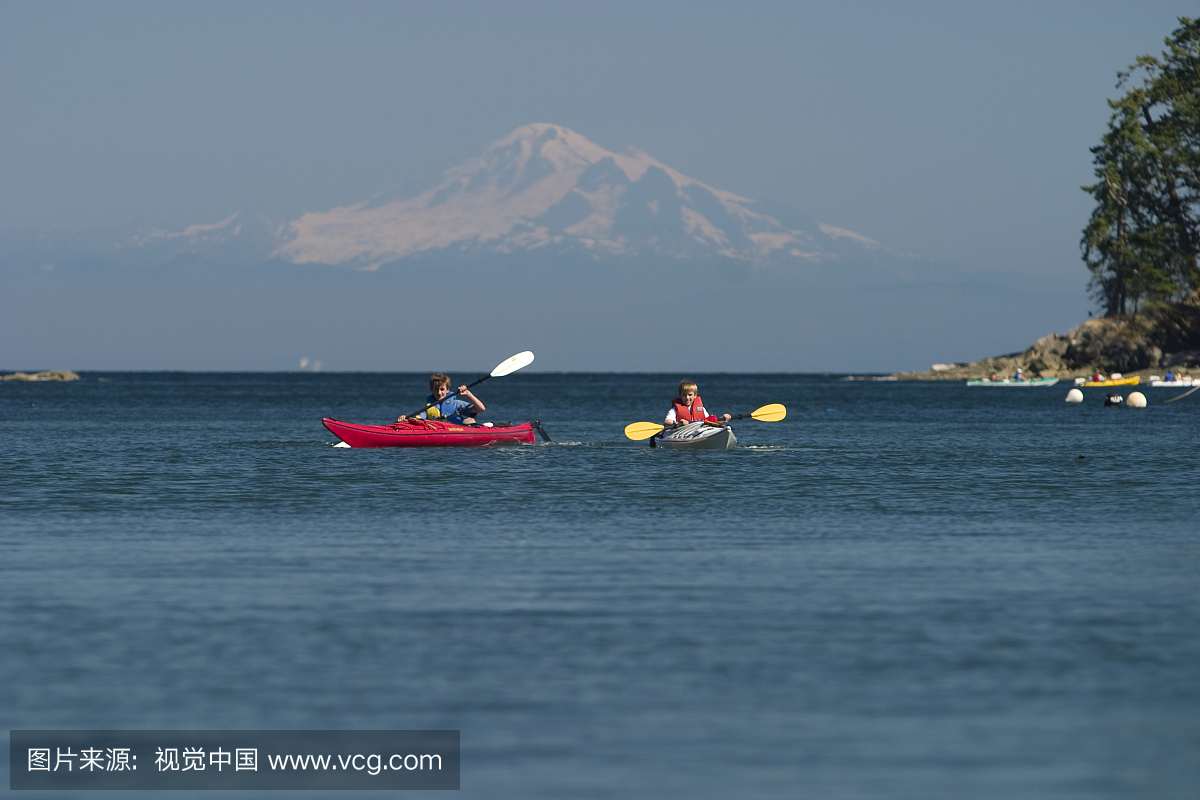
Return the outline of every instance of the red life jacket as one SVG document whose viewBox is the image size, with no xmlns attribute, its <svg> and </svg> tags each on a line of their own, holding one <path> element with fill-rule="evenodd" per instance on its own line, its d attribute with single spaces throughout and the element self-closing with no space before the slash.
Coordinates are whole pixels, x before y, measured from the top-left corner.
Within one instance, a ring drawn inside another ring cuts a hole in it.
<svg viewBox="0 0 1200 800">
<path fill-rule="evenodd" d="M 697 395 L 692 402 L 690 407 L 683 404 L 683 401 L 678 397 L 673 400 L 673 409 L 674 407 L 677 422 L 690 422 L 703 420 L 709 418 L 703 414 L 704 408 L 702 399 Z M 715 421 L 715 416 L 711 418 Z"/>
</svg>

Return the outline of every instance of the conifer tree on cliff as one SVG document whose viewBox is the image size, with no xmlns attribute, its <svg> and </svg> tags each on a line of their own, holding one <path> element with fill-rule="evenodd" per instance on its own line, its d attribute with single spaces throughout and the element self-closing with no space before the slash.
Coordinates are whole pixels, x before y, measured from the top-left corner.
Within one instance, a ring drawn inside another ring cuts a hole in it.
<svg viewBox="0 0 1200 800">
<path fill-rule="evenodd" d="M 1118 88 L 1126 87 L 1137 74 L 1143 75 L 1142 85 L 1129 88 L 1121 99 L 1109 101 L 1113 114 L 1101 143 L 1092 149 L 1097 183 L 1082 188 L 1093 195 L 1097 204 L 1080 241 L 1084 259 L 1092 273 L 1091 288 L 1110 316 L 1137 310 L 1142 299 L 1160 302 L 1176 300 L 1200 288 L 1200 272 L 1197 255 L 1200 250 L 1200 19 L 1179 18 L 1180 26 L 1166 41 L 1167 49 L 1160 58 L 1142 55 L 1127 71 L 1118 73 Z"/>
</svg>

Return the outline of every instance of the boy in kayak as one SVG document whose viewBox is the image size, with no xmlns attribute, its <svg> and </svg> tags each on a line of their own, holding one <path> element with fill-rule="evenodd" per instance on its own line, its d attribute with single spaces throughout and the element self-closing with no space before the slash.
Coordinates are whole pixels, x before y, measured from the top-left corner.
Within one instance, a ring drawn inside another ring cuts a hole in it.
<svg viewBox="0 0 1200 800">
<path fill-rule="evenodd" d="M 711 422 L 719 422 L 718 417 L 708 414 L 698 393 L 698 387 L 693 381 L 685 380 L 678 385 L 678 396 L 672 401 L 672 407 L 667 413 L 664 424 L 667 427 L 703 420 Z M 729 421 L 732 417 L 728 414 L 723 414 L 723 421 Z"/>
<path fill-rule="evenodd" d="M 457 387 L 459 394 L 454 397 L 447 397 L 450 393 L 450 378 L 441 372 L 430 376 L 429 382 L 431 394 L 426 400 L 426 404 L 437 404 L 417 415 L 417 419 L 442 418 L 449 422 L 462 424 L 465 416 L 472 416 L 486 410 L 485 406 L 465 385 Z M 408 418 L 402 414 L 397 421 L 402 422 Z"/>
</svg>

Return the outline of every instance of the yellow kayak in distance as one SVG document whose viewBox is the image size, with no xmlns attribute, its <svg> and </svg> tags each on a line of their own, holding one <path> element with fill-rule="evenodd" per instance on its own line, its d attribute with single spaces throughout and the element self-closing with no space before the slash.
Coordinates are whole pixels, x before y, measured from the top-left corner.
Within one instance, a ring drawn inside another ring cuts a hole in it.
<svg viewBox="0 0 1200 800">
<path fill-rule="evenodd" d="M 1084 387 L 1108 387 L 1132 385 L 1137 385 L 1140 380 L 1139 375 L 1127 378 L 1111 379 L 1103 381 L 1083 381 L 1080 385 Z"/>
</svg>

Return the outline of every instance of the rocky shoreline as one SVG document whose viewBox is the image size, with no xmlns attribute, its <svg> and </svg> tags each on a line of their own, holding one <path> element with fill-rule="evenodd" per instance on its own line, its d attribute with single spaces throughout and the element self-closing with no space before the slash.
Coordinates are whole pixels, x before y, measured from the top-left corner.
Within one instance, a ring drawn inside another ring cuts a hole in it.
<svg viewBox="0 0 1200 800">
<path fill-rule="evenodd" d="M 1013 376 L 1019 367 L 1026 378 L 1049 378 L 1072 379 L 1100 372 L 1107 375 L 1117 371 L 1126 377 L 1139 376 L 1144 378 L 1170 370 L 1176 373 L 1200 373 L 1200 292 L 1195 292 L 1183 302 L 1139 314 L 1089 320 L 1064 335 L 1048 334 L 1023 351 L 994 357 L 967 364 L 935 364 L 929 371 L 897 373 L 887 377 L 899 380 L 965 380 L 998 376 Z"/>
<path fill-rule="evenodd" d="M 80 375 L 68 370 L 62 371 L 53 370 L 31 373 L 17 372 L 0 376 L 0 381 L 76 381 L 80 380 Z"/>
</svg>

